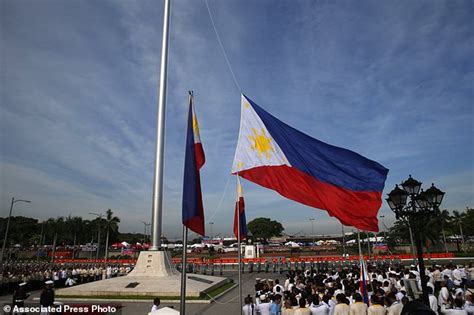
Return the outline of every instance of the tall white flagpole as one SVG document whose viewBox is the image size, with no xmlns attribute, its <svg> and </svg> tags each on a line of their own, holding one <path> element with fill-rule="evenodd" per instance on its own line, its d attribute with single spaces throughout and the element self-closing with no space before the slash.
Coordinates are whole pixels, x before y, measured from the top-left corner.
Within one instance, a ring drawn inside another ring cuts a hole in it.
<svg viewBox="0 0 474 315">
<path fill-rule="evenodd" d="M 149 250 L 156 251 L 161 249 L 162 219 L 163 182 L 163 178 L 165 132 L 166 95 L 167 79 L 168 44 L 169 32 L 170 0 L 164 0 L 164 9 L 163 30 L 162 43 L 161 64 L 160 75 L 157 124 L 156 144 L 155 151 L 155 162 L 153 186 L 152 209 L 151 246 Z"/>
<path fill-rule="evenodd" d="M 182 264 L 181 285 L 180 310 L 180 314 L 185 314 L 186 290 L 186 285 L 187 267 L 186 269 L 187 263 L 187 243 L 188 233 L 188 229 L 183 223 L 183 243 Z"/>
<path fill-rule="evenodd" d="M 239 293 L 239 310 L 240 308 L 239 314 L 242 314 L 243 309 L 242 298 L 242 267 L 241 246 L 241 232 L 240 211 L 240 195 L 239 197 L 240 183 L 239 174 L 237 173 L 237 209 L 238 231 L 237 235 L 238 241 L 238 271 Z"/>
</svg>

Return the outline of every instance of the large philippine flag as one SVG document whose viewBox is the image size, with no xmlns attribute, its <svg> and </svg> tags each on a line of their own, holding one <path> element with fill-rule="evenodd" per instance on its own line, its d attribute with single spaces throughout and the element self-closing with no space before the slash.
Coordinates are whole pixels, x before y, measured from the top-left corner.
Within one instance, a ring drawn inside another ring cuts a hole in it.
<svg viewBox="0 0 474 315">
<path fill-rule="evenodd" d="M 330 215 L 339 219 L 344 225 L 353 226 L 362 230 L 378 231 L 377 213 L 382 204 L 381 197 L 388 170 L 378 163 L 349 150 L 324 143 L 305 134 L 287 125 L 270 114 L 242 94 L 241 120 L 239 138 L 232 168 L 232 173 L 265 187 L 276 191 L 283 196 L 311 207 L 326 210 Z"/>
<path fill-rule="evenodd" d="M 239 224 L 240 226 L 240 240 L 247 238 L 247 228 L 245 212 L 245 205 L 242 188 L 240 181 L 239 176 L 237 176 L 237 198 L 235 206 L 234 215 L 234 224 L 233 229 L 235 237 L 238 238 L 239 236 L 238 232 L 239 230 Z"/>
<path fill-rule="evenodd" d="M 193 231 L 201 235 L 205 236 L 205 231 L 204 214 L 200 178 L 200 168 L 205 164 L 205 157 L 200 138 L 198 122 L 195 114 L 192 93 L 190 93 L 188 122 L 186 144 L 185 162 L 184 171 L 183 197 L 182 206 L 182 221 L 184 225 Z"/>
</svg>

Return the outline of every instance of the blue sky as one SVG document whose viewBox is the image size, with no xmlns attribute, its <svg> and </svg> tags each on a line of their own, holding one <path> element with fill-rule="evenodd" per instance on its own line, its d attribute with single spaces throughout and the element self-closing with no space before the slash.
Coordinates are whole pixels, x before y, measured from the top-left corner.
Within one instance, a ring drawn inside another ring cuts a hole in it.
<svg viewBox="0 0 474 315">
<path fill-rule="evenodd" d="M 325 142 L 351 149 L 379 162 L 390 169 L 384 194 L 411 174 L 428 185 L 433 182 L 446 193 L 444 208 L 463 209 L 474 204 L 474 88 L 473 1 L 269 1 L 208 0 L 215 22 L 242 91 L 257 103 L 287 123 Z M 121 231 L 143 231 L 142 221 L 150 221 L 156 114 L 163 6 L 161 1 L 119 1 L 1 0 L 0 53 L 1 213 L 6 216 L 12 196 L 32 200 L 31 204 L 16 203 L 15 213 L 44 219 L 52 216 L 83 215 L 111 208 L 122 220 Z M 202 170 L 205 216 L 214 222 L 213 233 L 231 234 L 235 181 L 229 174 L 238 134 L 240 102 L 240 92 L 234 83 L 221 52 L 203 0 L 172 2 L 166 137 L 166 163 L 164 199 L 164 234 L 171 238 L 179 237 L 186 116 L 187 90 L 193 90 L 207 162 Z M 323 211 L 312 209 L 284 199 L 272 191 L 244 182 L 248 219 L 263 216 L 281 221 L 289 233 L 310 233 L 310 217 L 316 218 L 315 229 L 318 233 L 338 233 L 341 226 Z M 389 225 L 394 219 L 385 203 L 380 211 Z"/>
</svg>

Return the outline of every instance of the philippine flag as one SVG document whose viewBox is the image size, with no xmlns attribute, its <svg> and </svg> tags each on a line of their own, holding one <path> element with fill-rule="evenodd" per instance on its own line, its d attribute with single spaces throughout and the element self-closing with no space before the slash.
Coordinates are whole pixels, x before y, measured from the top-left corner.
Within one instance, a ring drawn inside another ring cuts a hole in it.
<svg viewBox="0 0 474 315">
<path fill-rule="evenodd" d="M 247 235 L 247 228 L 245 212 L 245 206 L 242 189 L 240 182 L 239 176 L 237 176 L 237 197 L 234 214 L 234 224 L 233 229 L 235 237 L 238 238 L 239 224 L 240 226 L 240 240 L 245 239 Z"/>
<path fill-rule="evenodd" d="M 354 152 L 346 149 L 330 145 L 309 136 L 287 125 L 270 114 L 242 94 L 242 102 L 239 138 L 232 168 L 232 172 L 262 186 L 276 191 L 283 196 L 311 207 L 326 210 L 330 215 L 339 219 L 342 224 L 355 227 L 363 230 L 378 231 L 377 213 L 382 204 L 381 197 L 388 171 L 385 167 Z"/>
<path fill-rule="evenodd" d="M 205 234 L 204 214 L 200 178 L 200 171 L 199 171 L 205 162 L 205 157 L 200 138 L 198 122 L 194 110 L 193 95 L 190 91 L 189 104 L 188 125 L 187 130 L 186 147 L 184 173 L 182 212 L 182 221 L 185 226 L 195 232 L 204 236 Z"/>
<path fill-rule="evenodd" d="M 367 268 L 364 260 L 362 256 L 360 258 L 360 270 L 359 287 L 360 293 L 362 296 L 364 301 L 368 306 L 369 304 L 369 300 L 367 287 L 367 283 L 369 279 Z"/>
</svg>

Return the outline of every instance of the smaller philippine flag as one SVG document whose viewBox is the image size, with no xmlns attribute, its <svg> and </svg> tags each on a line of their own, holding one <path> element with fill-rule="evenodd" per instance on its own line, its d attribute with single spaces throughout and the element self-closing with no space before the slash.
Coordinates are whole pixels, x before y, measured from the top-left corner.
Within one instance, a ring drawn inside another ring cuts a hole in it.
<svg viewBox="0 0 474 315">
<path fill-rule="evenodd" d="M 365 262 L 362 256 L 360 258 L 360 272 L 359 287 L 360 293 L 362 296 L 364 301 L 368 306 L 369 304 L 369 300 L 367 287 L 367 283 L 369 280 L 368 273 Z"/>
<path fill-rule="evenodd" d="M 242 190 L 242 185 L 241 187 L 239 176 L 237 176 L 237 197 L 234 214 L 234 225 L 233 229 L 235 237 L 238 238 L 239 224 L 240 226 L 240 240 L 245 239 L 247 235 L 247 228 L 245 212 L 245 205 Z"/>
<path fill-rule="evenodd" d="M 188 122 L 186 142 L 185 163 L 184 168 L 183 198 L 182 203 L 182 222 L 186 227 L 200 235 L 205 235 L 204 213 L 200 179 L 200 170 L 205 162 L 205 157 L 200 137 L 198 123 L 194 109 L 193 97 L 193 93 L 189 91 L 189 107 Z"/>
</svg>

